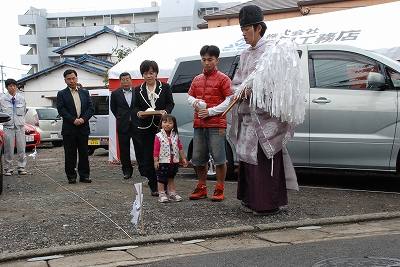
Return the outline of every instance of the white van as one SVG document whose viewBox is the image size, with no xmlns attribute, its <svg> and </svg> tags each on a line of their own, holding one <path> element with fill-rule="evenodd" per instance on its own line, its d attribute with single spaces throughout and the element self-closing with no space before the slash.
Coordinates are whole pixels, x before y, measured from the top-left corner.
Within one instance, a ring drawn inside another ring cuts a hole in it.
<svg viewBox="0 0 400 267">
<path fill-rule="evenodd" d="M 346 169 L 400 172 L 400 128 L 399 117 L 400 63 L 378 54 L 347 45 L 329 44 L 327 45 L 300 45 L 298 51 L 301 58 L 301 64 L 303 72 L 303 85 L 306 89 L 306 116 L 304 122 L 296 126 L 294 138 L 289 142 L 288 147 L 295 167 Z M 169 80 L 173 93 L 175 104 L 173 112 L 177 119 L 182 144 L 189 160 L 192 156 L 193 118 L 193 108 L 187 104 L 187 92 L 194 77 L 202 71 L 200 55 L 189 57 L 179 58 Z M 227 53 L 221 53 L 218 69 L 233 78 L 241 52 L 235 51 Z M 234 147 L 228 142 L 227 150 L 228 168 L 227 179 L 232 175 L 236 158 Z"/>
<path fill-rule="evenodd" d="M 109 146 L 109 103 L 110 93 L 109 89 L 91 89 L 93 90 L 88 90 L 93 102 L 94 108 L 94 114 L 89 121 L 90 129 L 89 139 L 88 144 L 88 149 L 89 155 L 92 155 L 96 149 L 101 148 L 108 150 Z"/>
</svg>

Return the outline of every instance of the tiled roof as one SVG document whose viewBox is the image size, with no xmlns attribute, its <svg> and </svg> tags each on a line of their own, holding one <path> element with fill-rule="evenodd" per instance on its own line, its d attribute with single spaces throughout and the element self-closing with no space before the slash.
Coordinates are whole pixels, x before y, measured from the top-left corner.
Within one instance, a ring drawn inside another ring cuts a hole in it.
<svg viewBox="0 0 400 267">
<path fill-rule="evenodd" d="M 75 60 L 75 62 L 81 64 L 84 62 L 89 62 L 111 68 L 111 67 L 115 65 L 112 62 L 105 60 L 94 57 L 87 54 L 84 54 L 83 56 Z"/>
<path fill-rule="evenodd" d="M 54 65 L 54 66 L 47 68 L 35 73 L 28 76 L 22 78 L 17 81 L 19 83 L 25 82 L 34 78 L 36 78 L 44 74 L 49 73 L 63 66 L 69 66 L 87 71 L 98 75 L 102 75 L 104 72 L 104 70 L 93 67 L 83 64 L 76 63 L 78 62 L 77 61 L 66 58 L 65 57 L 64 61 Z M 108 66 L 105 67 L 109 68 Z"/>
<path fill-rule="evenodd" d="M 67 49 L 75 46 L 81 43 L 83 43 L 90 39 L 94 38 L 102 34 L 107 33 L 115 34 L 115 35 L 126 38 L 130 40 L 141 41 L 139 38 L 117 32 L 113 30 L 106 26 L 104 26 L 103 29 L 100 30 L 92 34 L 78 40 L 74 42 L 72 42 L 66 45 L 53 50 L 53 52 L 61 54 L 63 53 L 63 51 Z"/>
</svg>

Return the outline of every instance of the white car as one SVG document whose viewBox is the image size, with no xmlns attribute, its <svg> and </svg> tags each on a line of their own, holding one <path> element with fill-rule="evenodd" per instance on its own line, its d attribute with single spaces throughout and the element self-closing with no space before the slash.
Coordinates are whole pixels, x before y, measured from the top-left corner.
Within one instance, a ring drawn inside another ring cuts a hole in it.
<svg viewBox="0 0 400 267">
<path fill-rule="evenodd" d="M 25 115 L 25 119 L 26 123 L 30 124 L 36 127 L 36 129 L 40 134 L 41 138 L 40 142 L 51 142 L 55 147 L 59 147 L 63 145 L 63 139 L 61 134 L 62 124 L 62 118 L 60 117 L 56 108 L 48 107 L 28 107 Z"/>
</svg>

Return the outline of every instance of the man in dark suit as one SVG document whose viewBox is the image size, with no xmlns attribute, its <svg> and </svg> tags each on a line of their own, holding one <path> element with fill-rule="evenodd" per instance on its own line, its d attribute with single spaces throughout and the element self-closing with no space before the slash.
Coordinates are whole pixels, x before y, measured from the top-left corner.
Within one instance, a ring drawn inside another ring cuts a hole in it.
<svg viewBox="0 0 400 267">
<path fill-rule="evenodd" d="M 111 94 L 111 98 L 110 107 L 112 112 L 117 120 L 117 128 L 120 157 L 124 179 L 129 179 L 132 175 L 133 169 L 130 154 L 130 139 L 132 139 L 137 162 L 139 166 L 140 175 L 144 175 L 142 157 L 143 151 L 141 142 L 139 136 L 138 123 L 138 119 L 133 110 L 133 105 L 135 101 L 135 95 L 134 90 L 131 86 L 131 75 L 127 72 L 122 72 L 119 77 L 121 87 L 115 90 Z"/>
<path fill-rule="evenodd" d="M 89 120 L 94 113 L 94 107 L 88 91 L 77 87 L 78 81 L 77 72 L 72 69 L 68 69 L 63 74 L 65 82 L 67 86 L 66 88 L 58 92 L 57 97 L 56 104 L 59 114 L 63 119 L 62 131 L 65 156 L 65 170 L 69 183 L 72 184 L 76 183 L 77 174 L 75 169 L 77 161 L 77 149 L 79 155 L 78 170 L 80 182 L 91 183 L 92 181 L 89 176 L 90 172 L 88 154 L 88 137 L 90 133 Z"/>
</svg>

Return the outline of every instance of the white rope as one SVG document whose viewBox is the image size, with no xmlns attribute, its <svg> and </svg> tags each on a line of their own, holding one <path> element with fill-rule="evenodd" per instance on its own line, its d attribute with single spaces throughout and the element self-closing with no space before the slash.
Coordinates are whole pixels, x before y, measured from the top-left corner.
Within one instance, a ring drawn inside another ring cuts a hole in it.
<svg viewBox="0 0 400 267">
<path fill-rule="evenodd" d="M 126 235 L 130 238 L 132 239 L 132 237 L 120 226 L 109 217 L 93 205 L 74 192 L 67 188 L 62 185 L 53 179 L 48 175 L 36 167 L 35 168 L 35 169 L 48 178 L 56 184 L 68 192 L 72 194 L 82 200 L 98 212 L 104 216 L 110 221 L 117 226 L 119 230 L 120 230 Z"/>
</svg>

